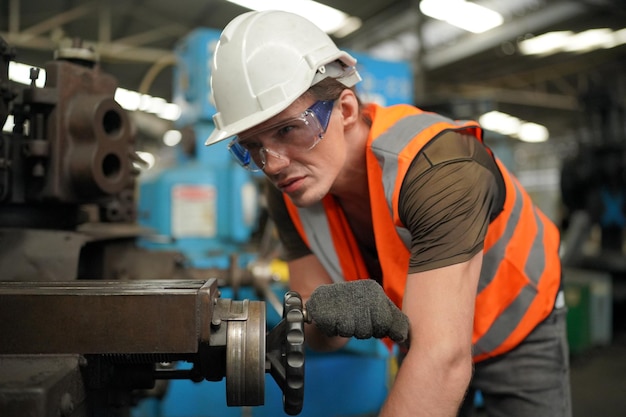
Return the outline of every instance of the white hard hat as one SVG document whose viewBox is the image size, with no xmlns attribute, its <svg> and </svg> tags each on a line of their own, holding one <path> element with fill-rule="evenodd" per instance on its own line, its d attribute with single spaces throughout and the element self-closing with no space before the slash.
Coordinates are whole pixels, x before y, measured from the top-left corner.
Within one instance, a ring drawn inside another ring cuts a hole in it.
<svg viewBox="0 0 626 417">
<path fill-rule="evenodd" d="M 222 32 L 214 53 L 211 68 L 211 93 L 217 112 L 213 117 L 215 129 L 204 144 L 210 145 L 228 138 L 263 122 L 283 111 L 312 85 L 327 77 L 334 77 L 349 88 L 362 79 L 355 70 L 356 60 L 346 52 L 340 51 L 328 35 L 304 17 L 283 11 L 246 12 L 232 20 Z"/>
</svg>

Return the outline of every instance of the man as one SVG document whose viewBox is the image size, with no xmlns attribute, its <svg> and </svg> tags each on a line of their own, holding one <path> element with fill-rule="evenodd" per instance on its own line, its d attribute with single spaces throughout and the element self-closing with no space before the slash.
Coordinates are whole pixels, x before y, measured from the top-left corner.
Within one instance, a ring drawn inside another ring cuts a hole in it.
<svg viewBox="0 0 626 417">
<path fill-rule="evenodd" d="M 387 107 L 360 103 L 353 86 L 360 80 L 353 57 L 337 48 L 330 38 L 306 19 L 286 12 L 249 12 L 235 18 L 223 31 L 212 62 L 212 92 L 217 111 L 214 120 L 216 127 L 206 145 L 229 139 L 229 150 L 246 169 L 263 172 L 271 184 L 268 194 L 269 207 L 285 249 L 292 289 L 300 293 L 314 322 L 306 328 L 306 341 L 313 349 L 339 349 L 351 335 L 360 338 L 388 336 L 402 342 L 410 325 L 410 345 L 380 415 L 385 417 L 470 415 L 473 389 L 481 389 L 490 416 L 570 416 L 568 350 L 565 335 L 565 311 L 560 293 L 559 231 L 532 203 L 525 191 L 483 144 L 481 128 L 473 122 L 458 122 L 406 105 Z"/>
</svg>

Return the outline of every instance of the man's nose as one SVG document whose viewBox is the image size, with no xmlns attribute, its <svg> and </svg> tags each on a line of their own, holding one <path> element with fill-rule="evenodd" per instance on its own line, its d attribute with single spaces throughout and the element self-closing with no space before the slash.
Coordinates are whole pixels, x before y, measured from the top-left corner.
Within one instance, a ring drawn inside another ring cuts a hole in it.
<svg viewBox="0 0 626 417">
<path fill-rule="evenodd" d="M 286 156 L 267 148 L 264 148 L 263 150 L 265 154 L 265 164 L 263 170 L 265 173 L 269 175 L 277 173 L 285 167 L 289 165 L 290 161 L 287 156 Z"/>
</svg>

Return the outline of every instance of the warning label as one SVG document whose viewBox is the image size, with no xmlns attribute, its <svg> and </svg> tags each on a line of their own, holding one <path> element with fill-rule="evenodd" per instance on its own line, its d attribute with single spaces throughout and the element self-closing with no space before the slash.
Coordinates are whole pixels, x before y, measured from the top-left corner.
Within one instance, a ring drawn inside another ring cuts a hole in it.
<svg viewBox="0 0 626 417">
<path fill-rule="evenodd" d="M 172 188 L 172 236 L 176 238 L 202 237 L 211 238 L 216 236 L 217 230 L 216 221 L 217 223 L 217 193 L 215 187 L 211 185 L 177 185 Z"/>
</svg>

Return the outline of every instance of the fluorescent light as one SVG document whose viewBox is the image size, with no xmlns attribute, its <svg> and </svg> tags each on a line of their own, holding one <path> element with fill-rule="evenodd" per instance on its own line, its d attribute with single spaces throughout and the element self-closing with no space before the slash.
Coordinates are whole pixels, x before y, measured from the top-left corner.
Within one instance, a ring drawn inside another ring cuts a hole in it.
<svg viewBox="0 0 626 417">
<path fill-rule="evenodd" d="M 177 145 L 181 142 L 182 138 L 182 133 L 178 130 L 169 130 L 164 133 L 163 138 L 163 142 L 166 146 L 173 147 Z"/>
<path fill-rule="evenodd" d="M 613 45 L 613 31 L 607 28 L 601 29 L 593 29 L 584 31 L 574 35 L 569 43 L 565 45 L 564 50 L 570 52 L 584 52 L 604 48 L 603 45 Z"/>
<path fill-rule="evenodd" d="M 497 111 L 492 111 L 479 116 L 479 124 L 485 129 L 490 130 L 505 135 L 520 139 L 525 142 L 545 142 L 549 137 L 549 131 L 545 126 L 535 123 L 525 121 L 505 113 Z"/>
<path fill-rule="evenodd" d="M 115 95 L 115 99 L 120 105 L 123 108 L 130 111 L 142 111 L 154 114 L 163 119 L 173 121 L 177 120 L 180 116 L 180 107 L 176 104 L 167 102 L 165 99 L 144 94 L 121 88 L 117 88 Z M 30 72 L 32 68 L 39 69 L 39 76 L 35 83 L 37 87 L 45 87 L 46 71 L 42 68 L 32 66 L 21 63 L 9 61 L 9 79 L 22 84 L 31 85 Z"/>
<path fill-rule="evenodd" d="M 141 151 L 135 151 L 136 154 L 142 159 L 143 163 L 144 164 L 135 162 L 133 164 L 136 168 L 142 170 L 146 170 L 150 169 L 155 166 L 156 160 L 155 155 L 149 152 Z"/>
<path fill-rule="evenodd" d="M 163 105 L 160 111 L 156 113 L 158 117 L 166 120 L 175 121 L 179 118 L 182 112 L 179 105 L 172 103 L 167 102 Z"/>
<path fill-rule="evenodd" d="M 481 33 L 503 24 L 503 17 L 497 12 L 493 10 L 477 4 L 463 0 L 422 0 L 419 5 L 421 12 L 426 15 L 435 19 L 445 21 L 452 25 L 474 33 Z"/>
<path fill-rule="evenodd" d="M 350 16 L 341 11 L 320 3 L 310 0 L 266 0 L 262 1 L 256 0 L 227 0 L 233 3 L 252 10 L 262 11 L 265 10 L 280 10 L 290 12 L 307 18 L 327 33 L 332 34 L 338 37 L 343 37 L 356 30 L 361 26 L 361 22 L 358 18 Z"/>
<path fill-rule="evenodd" d="M 349 16 L 343 22 L 342 26 L 338 29 L 331 33 L 338 38 L 342 38 L 359 29 L 362 25 L 362 21 L 357 17 Z"/>
<path fill-rule="evenodd" d="M 520 120 L 505 113 L 494 111 L 486 113 L 479 118 L 479 123 L 485 128 L 506 135 L 512 135 L 516 133 L 520 125 Z"/>
<path fill-rule="evenodd" d="M 526 55 L 544 55 L 562 52 L 570 52 L 579 53 L 588 52 L 594 50 L 612 48 L 626 43 L 626 28 L 617 31 L 613 31 L 607 28 L 598 28 L 576 33 L 568 31 L 549 32 L 520 42 L 518 45 L 520 52 Z"/>
<path fill-rule="evenodd" d="M 546 141 L 549 137 L 548 129 L 544 126 L 536 123 L 529 122 L 525 122 L 521 124 L 517 133 L 519 139 L 525 142 L 537 143 Z"/>
<path fill-rule="evenodd" d="M 10 61 L 9 64 L 9 79 L 19 83 L 29 85 L 31 84 L 30 73 L 33 68 L 38 69 L 32 66 L 21 63 Z M 46 78 L 46 73 L 44 69 L 39 68 L 39 76 L 34 84 L 38 87 L 44 87 Z"/>
<path fill-rule="evenodd" d="M 14 116 L 12 115 L 8 115 L 4 125 L 2 128 L 2 131 L 5 132 L 10 132 L 13 130 L 14 124 Z"/>
<path fill-rule="evenodd" d="M 549 32 L 523 41 L 519 43 L 519 48 L 522 53 L 526 55 L 538 55 L 554 53 L 564 48 L 573 34 L 571 31 L 558 31 L 554 32 Z"/>
<path fill-rule="evenodd" d="M 142 111 L 154 114 L 163 119 L 173 121 L 177 120 L 181 114 L 180 107 L 176 104 L 167 102 L 165 99 L 159 97 L 155 97 L 145 94 L 141 94 L 135 91 L 124 89 L 118 87 L 115 94 L 115 99 L 120 105 L 123 108 L 130 111 Z"/>
</svg>

